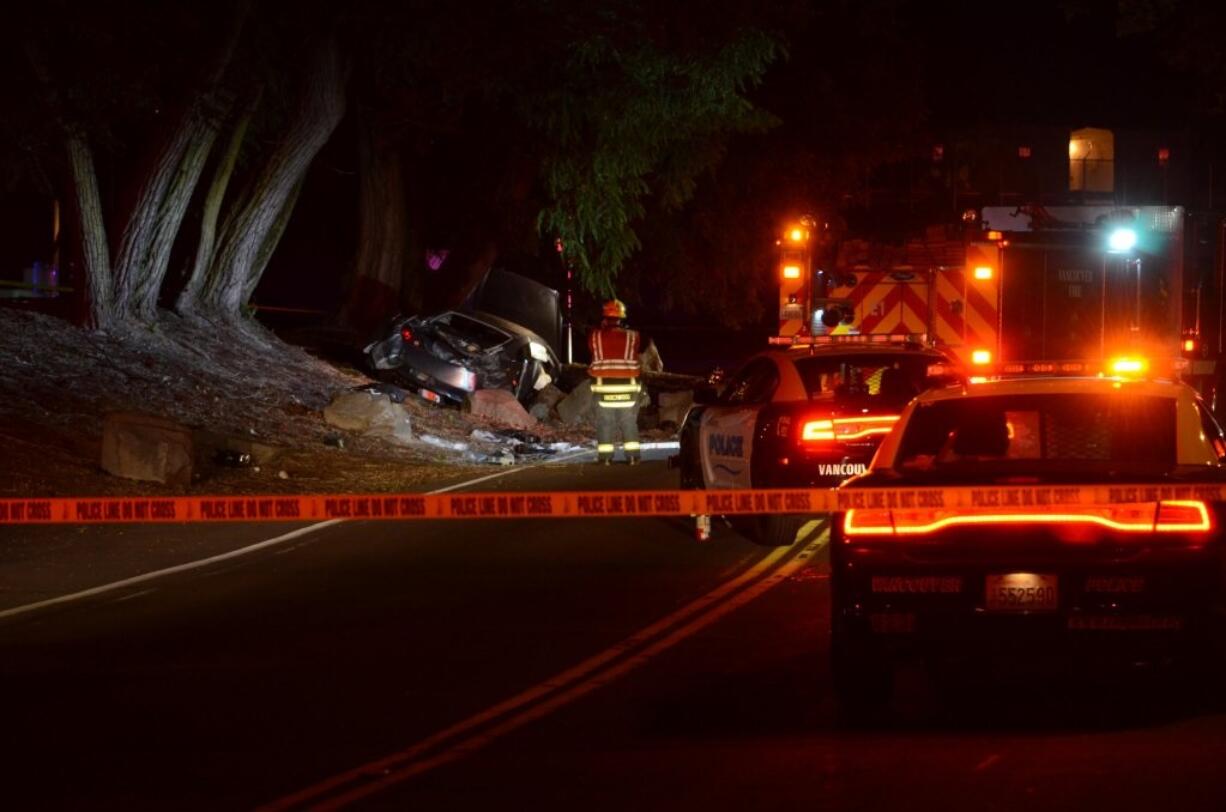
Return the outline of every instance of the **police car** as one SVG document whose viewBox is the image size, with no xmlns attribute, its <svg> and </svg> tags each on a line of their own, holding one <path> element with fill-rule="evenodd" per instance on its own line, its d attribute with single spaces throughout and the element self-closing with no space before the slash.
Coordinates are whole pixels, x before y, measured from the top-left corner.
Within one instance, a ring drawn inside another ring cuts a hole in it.
<svg viewBox="0 0 1226 812">
<path fill-rule="evenodd" d="M 833 517 L 831 534 L 832 664 L 840 706 L 854 710 L 877 709 L 889 701 L 895 663 L 909 657 L 948 663 L 949 655 L 981 657 L 1005 668 L 1041 654 L 1111 654 L 1161 663 L 1216 650 L 1220 619 L 1225 611 L 1221 504 L 1212 496 L 1225 481 L 1226 436 L 1193 389 L 1183 383 L 1122 377 L 1112 371 L 1143 369 L 1143 362 L 1121 358 L 1101 376 L 1053 376 L 1051 371 L 1089 372 L 1090 365 L 1042 363 L 1006 365 L 1004 376 L 925 392 L 908 405 L 865 474 L 841 486 L 842 503 L 851 507 L 858 488 L 896 488 L 894 507 L 851 508 Z M 902 499 L 909 487 L 954 488 L 962 486 L 1009 488 L 1015 496 L 952 509 L 933 498 Z M 1112 507 L 1081 496 L 1079 485 L 1106 484 L 1120 497 Z"/>
<path fill-rule="evenodd" d="M 953 359 L 944 351 L 924 345 L 921 337 L 898 335 L 820 336 L 805 340 L 807 345 L 764 352 L 754 357 L 726 381 L 719 394 L 691 410 L 680 431 L 681 488 L 714 489 L 788 487 L 833 487 L 855 474 L 863 473 L 882 438 L 890 431 L 908 400 L 934 383 L 929 370 L 942 365 L 952 370 Z M 734 525 L 762 544 L 783 545 L 792 543 L 804 517 L 764 516 L 737 520 Z M 952 372 L 939 371 L 941 383 L 957 376 Z"/>
</svg>

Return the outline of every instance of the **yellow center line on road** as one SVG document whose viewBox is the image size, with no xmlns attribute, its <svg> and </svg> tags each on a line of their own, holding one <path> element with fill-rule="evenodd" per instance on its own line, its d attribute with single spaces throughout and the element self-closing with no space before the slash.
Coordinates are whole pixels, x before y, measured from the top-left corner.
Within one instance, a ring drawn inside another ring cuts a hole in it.
<svg viewBox="0 0 1226 812">
<path fill-rule="evenodd" d="M 779 584 L 808 563 L 829 539 L 825 529 L 808 543 L 774 549 L 753 568 L 613 646 L 567 670 L 399 752 L 349 770 L 260 807 L 258 812 L 282 812 L 289 809 L 336 810 L 442 765 L 461 758 L 621 677 Z M 505 716 L 501 722 L 485 731 L 454 741 L 458 737 Z M 811 522 L 797 536 L 802 540 L 823 523 Z M 447 745 L 444 751 L 424 759 L 420 757 L 442 745 Z M 779 567 L 774 566 L 800 546 L 800 550 Z M 350 785 L 355 785 L 337 794 L 330 794 Z"/>
</svg>

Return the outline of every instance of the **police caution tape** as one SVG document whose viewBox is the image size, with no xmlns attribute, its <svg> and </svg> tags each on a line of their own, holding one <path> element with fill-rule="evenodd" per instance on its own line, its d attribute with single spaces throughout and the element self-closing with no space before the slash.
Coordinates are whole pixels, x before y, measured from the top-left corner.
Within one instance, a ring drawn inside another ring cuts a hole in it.
<svg viewBox="0 0 1226 812">
<path fill-rule="evenodd" d="M 207 523 L 281 521 L 313 521 L 333 519 L 377 520 L 629 517 L 644 516 L 687 516 L 701 513 L 736 514 L 821 511 L 827 507 L 829 491 L 820 490 L 679 491 L 530 492 L 526 493 L 499 492 L 439 495 L 413 494 L 331 495 L 218 497 L 51 499 L 0 500 L 0 524 L 187 522 Z"/>
<path fill-rule="evenodd" d="M 1009 509 L 1079 507 L 1194 499 L 1209 502 L 1226 501 L 1226 486 L 1159 484 L 1042 487 L 830 489 L 779 489 L 562 492 L 503 492 L 448 494 L 384 494 L 344 495 L 6 499 L 0 501 L 0 525 L 45 524 L 285 522 L 339 519 L 366 520 L 416 520 L 629 517 L 716 515 L 804 514 L 875 508 Z"/>
</svg>

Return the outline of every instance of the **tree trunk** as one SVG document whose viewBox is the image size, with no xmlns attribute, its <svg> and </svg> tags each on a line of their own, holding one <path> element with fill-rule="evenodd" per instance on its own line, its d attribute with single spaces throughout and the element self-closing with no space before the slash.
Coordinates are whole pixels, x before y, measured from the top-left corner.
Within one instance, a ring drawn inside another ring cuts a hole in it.
<svg viewBox="0 0 1226 812">
<path fill-rule="evenodd" d="M 400 150 L 380 137 L 376 122 L 364 121 L 359 125 L 360 187 L 358 247 L 354 267 L 354 277 L 343 313 L 345 321 L 362 330 L 370 329 L 399 310 L 408 262 L 409 223 Z"/>
<path fill-rule="evenodd" d="M 237 46 L 249 9 L 248 0 L 240 0 L 234 4 L 225 35 L 208 65 L 198 90 L 183 113 L 175 130 L 163 145 L 142 185 L 126 224 L 115 263 L 117 310 L 147 322 L 155 317 L 159 294 L 174 243 L 214 142 L 233 102 L 232 95 L 219 87 Z"/>
<path fill-rule="evenodd" d="M 32 37 L 23 41 L 27 62 L 63 135 L 68 159 L 71 183 L 73 187 L 75 218 L 80 234 L 80 252 L 88 289 L 88 303 L 87 326 L 96 329 L 106 329 L 114 320 L 114 287 L 108 239 L 93 153 L 86 135 L 66 111 L 62 96 L 53 80 L 41 47 Z"/>
<path fill-rule="evenodd" d="M 244 302 L 248 301 L 254 293 L 257 286 L 288 224 L 305 181 L 305 174 L 291 192 L 278 217 L 269 230 L 257 254 L 252 273 L 245 291 Z"/>
<path fill-rule="evenodd" d="M 81 234 L 82 257 L 89 290 L 89 326 L 98 329 L 105 329 L 111 324 L 114 316 L 113 284 L 108 243 L 92 150 L 83 135 L 70 130 L 66 137 L 66 143 L 75 195 L 77 219 Z"/>
<path fill-rule="evenodd" d="M 218 125 L 196 114 L 189 114 L 177 137 L 161 156 L 158 168 L 142 196 L 125 232 L 123 245 L 116 268 L 119 285 L 116 306 L 137 319 L 149 321 L 155 317 L 159 294 L 169 263 L 171 251 L 198 182 L 218 133 Z"/>
<path fill-rule="evenodd" d="M 239 320 L 249 291 L 254 289 L 262 272 L 270 239 L 315 156 L 326 142 L 342 117 L 345 109 L 344 76 L 335 44 L 329 41 L 318 50 L 304 84 L 301 101 L 286 127 L 285 136 L 223 224 L 218 247 L 202 292 L 203 306 L 216 317 L 225 320 Z"/>
<path fill-rule="evenodd" d="M 151 318 L 156 310 L 159 295 L 169 264 L 173 247 L 194 192 L 219 132 L 217 125 L 208 125 L 189 146 L 174 182 L 169 191 L 158 226 L 155 230 L 149 253 L 147 274 L 141 289 L 142 296 L 133 304 L 138 315 L 144 318 Z"/>
<path fill-rule="evenodd" d="M 198 308 L 207 273 L 213 261 L 219 215 L 248 128 L 258 106 L 261 93 L 257 91 L 251 98 L 235 124 L 225 150 L 221 155 L 205 198 L 201 220 L 201 230 L 191 274 L 176 303 L 176 310 L 183 315 L 193 315 Z"/>
</svg>

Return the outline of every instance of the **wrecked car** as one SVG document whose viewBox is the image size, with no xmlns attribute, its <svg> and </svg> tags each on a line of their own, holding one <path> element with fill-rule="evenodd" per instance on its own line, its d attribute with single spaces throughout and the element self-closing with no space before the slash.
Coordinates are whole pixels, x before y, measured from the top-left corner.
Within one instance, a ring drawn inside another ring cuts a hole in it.
<svg viewBox="0 0 1226 812">
<path fill-rule="evenodd" d="M 549 329 L 560 323 L 556 291 L 524 277 L 501 271 L 491 272 L 463 307 L 427 317 L 402 315 L 393 319 L 383 337 L 366 346 L 364 353 L 376 373 L 390 373 L 395 382 L 436 403 L 460 404 L 476 389 L 507 389 L 526 405 L 535 393 L 556 378 L 561 365 L 551 344 L 557 340 L 558 329 Z M 552 333 L 548 339 L 522 322 L 529 321 Z"/>
</svg>

